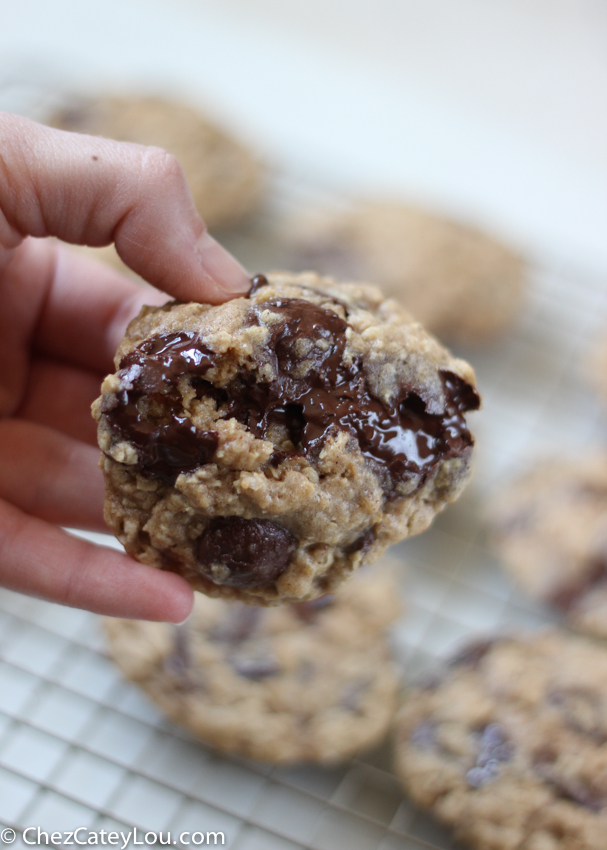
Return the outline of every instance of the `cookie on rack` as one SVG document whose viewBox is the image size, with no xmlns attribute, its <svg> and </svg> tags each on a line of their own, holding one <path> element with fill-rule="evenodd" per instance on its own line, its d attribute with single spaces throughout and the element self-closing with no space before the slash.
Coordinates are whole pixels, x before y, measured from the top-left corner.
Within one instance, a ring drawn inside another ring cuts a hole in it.
<svg viewBox="0 0 607 850">
<path fill-rule="evenodd" d="M 358 576 L 348 586 L 349 596 L 338 595 L 270 609 L 216 600 L 197 594 L 193 613 L 185 626 L 111 619 L 105 620 L 112 655 L 127 677 L 138 683 L 175 722 L 221 751 L 277 763 L 306 762 L 334 763 L 372 745 L 385 735 L 394 713 L 398 679 L 391 663 L 382 628 L 365 601 L 368 587 L 361 587 Z M 377 602 L 385 601 L 384 627 L 396 613 L 394 585 L 378 575 Z"/>
<path fill-rule="evenodd" d="M 525 273 L 523 262 L 514 250 L 483 231 L 405 204 L 394 202 L 367 202 L 343 211 L 312 214 L 292 223 L 287 239 L 291 246 L 287 261 L 294 270 L 312 270 L 341 279 L 371 281 L 380 286 L 387 296 L 396 299 L 433 333 L 453 341 L 468 343 L 482 342 L 507 329 L 521 312 Z"/>
<path fill-rule="evenodd" d="M 573 460 L 565 460 L 559 457 L 544 460 L 501 492 L 494 501 L 489 512 L 494 547 L 506 570 L 522 588 L 534 598 L 553 606 L 566 615 L 568 623 L 575 628 L 602 637 L 607 637 L 607 455 L 598 453 Z"/>
<path fill-rule="evenodd" d="M 249 215 L 260 203 L 262 182 L 260 165 L 248 149 L 240 142 L 214 124 L 194 108 L 180 101 L 139 95 L 85 97 L 50 116 L 48 123 L 59 129 L 163 148 L 178 159 L 184 171 L 198 210 L 211 230 L 234 225 Z M 108 252 L 111 262 L 116 262 L 112 253 Z"/>
<path fill-rule="evenodd" d="M 396 768 L 405 789 L 414 801 L 454 829 L 456 839 L 482 850 L 603 850 L 607 833 L 607 648 L 564 632 L 553 631 L 518 639 L 497 639 L 469 647 L 423 686 L 410 691 L 396 719 Z"/>
<path fill-rule="evenodd" d="M 172 303 L 160 308 L 146 308 L 131 324 L 115 358 L 117 372 L 104 379 L 101 396 L 94 405 L 106 484 L 105 520 L 131 555 L 149 565 L 178 572 L 203 593 L 263 605 L 313 598 L 332 591 L 366 561 L 376 560 L 390 544 L 426 529 L 436 513 L 458 497 L 469 476 L 474 442 L 464 415 L 480 406 L 473 371 L 467 363 L 455 359 L 393 302 L 386 301 L 375 287 L 336 283 L 311 274 L 297 276 L 283 273 L 257 279 L 249 295 L 218 306 Z"/>
</svg>

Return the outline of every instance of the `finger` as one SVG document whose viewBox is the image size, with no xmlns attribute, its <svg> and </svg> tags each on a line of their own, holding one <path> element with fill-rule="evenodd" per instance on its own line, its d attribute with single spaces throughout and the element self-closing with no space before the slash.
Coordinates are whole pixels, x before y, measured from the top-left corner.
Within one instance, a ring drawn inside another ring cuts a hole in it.
<svg viewBox="0 0 607 850">
<path fill-rule="evenodd" d="M 15 419 L 0 421 L 0 498 L 8 501 L 27 513 L 51 523 L 90 530 L 108 531 L 103 518 L 104 488 L 103 476 L 98 464 L 100 451 L 38 424 Z"/>
<path fill-rule="evenodd" d="M 121 553 L 93 545 L 85 541 L 71 537 L 61 529 L 29 516 L 11 505 L 0 501 L 0 584 L 12 590 L 72 607 L 85 609 L 99 614 L 158 621 L 183 622 L 191 612 L 194 594 L 188 584 L 179 576 L 139 564 Z"/>
<path fill-rule="evenodd" d="M 24 400 L 31 348 L 51 357 L 104 374 L 113 370 L 113 355 L 129 321 L 138 313 L 144 303 L 159 305 L 167 300 L 167 295 L 129 279 L 103 264 L 79 255 L 47 240 L 29 238 L 14 252 L 13 259 L 0 277 L 0 341 L 0 416 L 13 415 Z"/>
<path fill-rule="evenodd" d="M 196 210 L 182 170 L 175 158 L 158 148 L 151 148 L 52 129 L 18 116 L 0 112 L 0 270 L 8 264 L 11 252 L 25 235 L 41 237 L 52 235 L 71 243 L 101 246 L 114 242 L 119 255 L 127 265 L 149 282 L 179 299 L 218 303 L 247 291 L 249 286 L 247 273 L 208 233 Z"/>
<path fill-rule="evenodd" d="M 26 390 L 21 405 L 15 414 L 15 418 L 44 425 L 74 439 L 92 446 L 97 446 L 97 425 L 91 414 L 91 405 L 98 396 L 103 375 L 66 364 L 58 361 L 41 358 L 34 358 L 30 366 Z"/>
</svg>

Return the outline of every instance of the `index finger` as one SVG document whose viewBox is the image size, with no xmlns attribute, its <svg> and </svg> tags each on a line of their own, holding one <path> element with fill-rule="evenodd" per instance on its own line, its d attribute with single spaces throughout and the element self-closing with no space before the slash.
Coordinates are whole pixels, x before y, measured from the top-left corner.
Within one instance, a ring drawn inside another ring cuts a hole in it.
<svg viewBox="0 0 607 850">
<path fill-rule="evenodd" d="M 70 243 L 100 246 L 115 242 L 117 251 L 125 263 L 147 281 L 180 300 L 219 303 L 247 291 L 249 284 L 247 273 L 234 258 L 211 237 L 197 212 L 181 168 L 175 158 L 161 150 L 53 129 L 14 115 L 0 112 L 0 274 L 10 261 L 14 250 L 25 236 L 55 236 Z"/>
</svg>

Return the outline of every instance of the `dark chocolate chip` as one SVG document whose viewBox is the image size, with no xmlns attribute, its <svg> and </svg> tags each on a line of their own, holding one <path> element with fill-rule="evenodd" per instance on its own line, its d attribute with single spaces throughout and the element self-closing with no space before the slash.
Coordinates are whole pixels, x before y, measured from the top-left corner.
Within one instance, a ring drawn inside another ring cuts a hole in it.
<svg viewBox="0 0 607 850">
<path fill-rule="evenodd" d="M 576 581 L 562 586 L 556 591 L 550 595 L 549 602 L 565 613 L 572 611 L 585 595 L 591 592 L 600 585 L 607 583 L 607 558 L 597 558 L 589 562 L 586 572 Z"/>
<path fill-rule="evenodd" d="M 268 285 L 268 281 L 266 277 L 262 274 L 258 274 L 251 279 L 251 286 L 249 291 L 247 297 L 250 297 L 255 294 L 263 287 Z"/>
<path fill-rule="evenodd" d="M 495 643 L 495 639 L 485 639 L 472 642 L 467 645 L 447 661 L 447 666 L 450 668 L 462 666 L 469 666 L 475 669 L 482 659 Z"/>
<path fill-rule="evenodd" d="M 361 552 L 363 556 L 366 555 L 372 546 L 376 539 L 376 534 L 375 527 L 371 527 L 358 536 L 352 543 L 345 547 L 344 551 L 346 555 L 351 555 L 357 552 Z"/>
<path fill-rule="evenodd" d="M 259 681 L 274 676 L 280 672 L 280 666 L 277 660 L 271 652 L 262 648 L 256 647 L 233 652 L 228 657 L 228 662 L 237 673 L 243 677 L 255 681 Z"/>
<path fill-rule="evenodd" d="M 339 706 L 344 709 L 353 713 L 361 714 L 361 703 L 363 698 L 373 681 L 372 677 L 366 676 L 348 683 L 342 688 L 342 690 L 339 702 Z"/>
<path fill-rule="evenodd" d="M 164 662 L 164 668 L 167 673 L 176 680 L 176 685 L 180 690 L 187 691 L 195 690 L 201 687 L 202 683 L 199 671 L 195 669 L 192 656 L 191 646 L 187 624 L 174 627 L 174 643 L 172 651 L 166 658 Z"/>
<path fill-rule="evenodd" d="M 296 541 L 287 529 L 272 521 L 260 519 L 246 519 L 234 516 L 212 519 L 197 543 L 197 556 L 201 572 L 217 584 L 252 587 L 273 582 L 284 572 L 296 547 Z"/>
<path fill-rule="evenodd" d="M 437 742 L 436 735 L 436 724 L 428 721 L 421 721 L 413 730 L 410 737 L 411 742 L 418 748 L 424 750 L 430 750 L 435 748 Z"/>
<path fill-rule="evenodd" d="M 577 777 L 563 775 L 554 764 L 539 762 L 534 765 L 534 772 L 561 797 L 570 800 L 587 809 L 594 812 L 600 812 L 606 807 L 607 801 L 604 794 L 592 787 L 585 781 Z"/>
<path fill-rule="evenodd" d="M 500 724 L 494 723 L 486 726 L 480 733 L 476 763 L 466 774 L 466 780 L 469 786 L 475 788 L 480 788 L 497 778 L 503 764 L 511 760 L 514 751 L 513 744 L 509 741 L 503 728 Z"/>
<path fill-rule="evenodd" d="M 555 688 L 548 693 L 548 703 L 559 710 L 566 724 L 574 731 L 604 741 L 606 731 L 602 721 L 604 713 L 601 695 L 597 692 L 581 687 Z"/>
<path fill-rule="evenodd" d="M 291 604 L 291 607 L 295 614 L 305 623 L 310 624 L 316 621 L 320 613 L 328 608 L 332 607 L 335 603 L 335 596 L 332 594 L 326 594 L 316 599 Z"/>
</svg>

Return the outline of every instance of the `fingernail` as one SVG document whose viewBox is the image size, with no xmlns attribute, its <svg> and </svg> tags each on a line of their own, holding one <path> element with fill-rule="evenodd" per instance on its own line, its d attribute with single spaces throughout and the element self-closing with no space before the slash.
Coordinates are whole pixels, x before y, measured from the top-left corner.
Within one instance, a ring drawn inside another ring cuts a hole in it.
<svg viewBox="0 0 607 850">
<path fill-rule="evenodd" d="M 175 625 L 178 627 L 185 625 L 190 618 L 191 616 L 191 611 L 186 618 L 182 621 L 174 624 Z"/>
<path fill-rule="evenodd" d="M 231 296 L 235 294 L 242 295 L 249 291 L 251 283 L 247 272 L 234 257 L 213 238 L 209 233 L 205 232 L 197 241 L 196 250 L 201 262 L 205 276 L 211 279 L 219 291 Z"/>
</svg>

